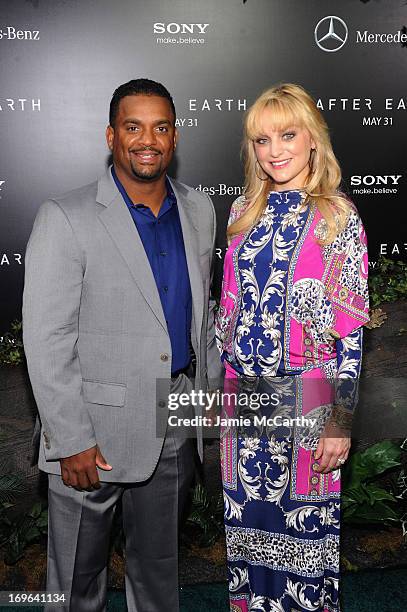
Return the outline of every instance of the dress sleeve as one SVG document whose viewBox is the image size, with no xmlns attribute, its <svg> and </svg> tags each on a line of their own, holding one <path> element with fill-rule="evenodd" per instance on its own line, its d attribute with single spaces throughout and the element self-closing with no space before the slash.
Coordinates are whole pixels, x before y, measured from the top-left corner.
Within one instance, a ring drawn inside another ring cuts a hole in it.
<svg viewBox="0 0 407 612">
<path fill-rule="evenodd" d="M 233 201 L 230 211 L 227 226 L 228 227 L 238 220 L 243 213 L 246 208 L 247 204 L 246 198 L 243 194 Z"/>
<path fill-rule="evenodd" d="M 358 388 L 361 369 L 362 355 L 363 327 L 361 327 L 352 332 L 347 336 L 336 341 L 337 363 L 338 368 L 335 389 L 335 406 L 346 411 L 348 413 L 353 414 L 357 404 L 358 396 Z"/>
<path fill-rule="evenodd" d="M 369 321 L 368 268 L 367 240 L 362 222 L 356 209 L 352 207 L 345 227 L 331 244 L 324 248 L 326 262 L 325 279 L 326 294 L 332 305 L 335 317 L 333 337 L 343 339 Z"/>
</svg>

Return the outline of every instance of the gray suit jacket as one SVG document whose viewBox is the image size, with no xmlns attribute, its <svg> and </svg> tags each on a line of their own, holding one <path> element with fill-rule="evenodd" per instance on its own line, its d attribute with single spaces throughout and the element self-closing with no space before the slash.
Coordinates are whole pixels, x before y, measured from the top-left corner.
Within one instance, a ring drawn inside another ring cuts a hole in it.
<svg viewBox="0 0 407 612">
<path fill-rule="evenodd" d="M 149 478 L 157 464 L 163 441 L 156 433 L 156 407 L 168 396 L 171 367 L 171 344 L 155 280 L 136 227 L 108 169 L 99 181 L 42 203 L 26 251 L 26 272 L 23 302 L 23 338 L 30 377 L 42 423 L 39 468 L 50 473 L 60 473 L 59 458 L 70 456 L 98 444 L 105 458 L 114 468 L 109 472 L 99 470 L 100 480 L 114 482 L 138 482 Z M 209 297 L 211 278 L 211 265 L 215 235 L 215 212 L 208 196 L 176 181 L 171 181 L 177 199 L 184 240 L 193 300 L 192 342 L 197 358 L 196 387 L 205 386 L 206 379 L 220 376 L 221 368 L 214 338 L 213 301 Z M 157 395 L 156 379 L 168 380 Z M 198 449 L 202 457 L 202 438 L 198 436 Z"/>
</svg>

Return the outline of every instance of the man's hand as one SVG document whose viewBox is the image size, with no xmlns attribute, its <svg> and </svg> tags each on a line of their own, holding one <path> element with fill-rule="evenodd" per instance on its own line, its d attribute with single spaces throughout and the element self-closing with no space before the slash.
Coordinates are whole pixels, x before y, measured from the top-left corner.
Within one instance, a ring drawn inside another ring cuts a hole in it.
<svg viewBox="0 0 407 612">
<path fill-rule="evenodd" d="M 211 390 L 208 390 L 208 393 L 212 393 L 210 402 L 203 406 L 204 410 L 203 412 L 204 416 L 207 420 L 206 421 L 209 427 L 213 427 L 216 420 L 217 413 L 219 413 L 219 408 L 213 399 L 215 396 L 215 391 Z"/>
<path fill-rule="evenodd" d="M 60 459 L 61 471 L 61 476 L 65 485 L 72 487 L 80 491 L 85 490 L 89 491 L 100 488 L 100 484 L 97 467 L 104 470 L 110 470 L 113 468 L 106 461 L 100 451 L 98 445 L 69 457 Z"/>
</svg>

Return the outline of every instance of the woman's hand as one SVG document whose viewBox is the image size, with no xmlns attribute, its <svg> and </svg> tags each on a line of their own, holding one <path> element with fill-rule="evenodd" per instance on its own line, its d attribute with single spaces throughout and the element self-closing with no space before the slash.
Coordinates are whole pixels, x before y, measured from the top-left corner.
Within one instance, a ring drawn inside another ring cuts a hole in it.
<svg viewBox="0 0 407 612">
<path fill-rule="evenodd" d="M 351 439 L 337 424 L 333 423 L 328 420 L 319 441 L 317 448 L 314 452 L 314 456 L 315 460 L 319 461 L 319 468 L 314 470 L 317 472 L 325 474 L 342 467 L 348 457 L 349 451 L 351 444 Z"/>
</svg>

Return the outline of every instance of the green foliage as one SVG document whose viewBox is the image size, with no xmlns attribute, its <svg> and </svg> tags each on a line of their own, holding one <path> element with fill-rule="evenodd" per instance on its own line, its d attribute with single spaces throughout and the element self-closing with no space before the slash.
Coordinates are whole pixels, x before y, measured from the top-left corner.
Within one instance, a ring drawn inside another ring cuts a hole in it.
<svg viewBox="0 0 407 612">
<path fill-rule="evenodd" d="M 222 492 L 218 495 L 210 498 L 207 491 L 203 485 L 198 483 L 193 492 L 192 505 L 191 512 L 187 519 L 187 523 L 195 525 L 200 529 L 201 533 L 198 539 L 198 545 L 202 547 L 211 546 L 219 537 L 223 532 L 224 527 L 223 520 L 223 496 Z"/>
<path fill-rule="evenodd" d="M 18 473 L 11 473 L 5 460 L 0 461 L 0 514 L 2 508 L 7 507 L 13 503 L 17 495 L 23 493 L 25 490 L 25 481 L 23 476 Z M 4 437 L 4 433 L 0 431 L 0 440 Z"/>
<path fill-rule="evenodd" d="M 14 502 L 17 496 L 24 491 L 24 478 L 19 474 L 9 472 L 7 465 L 3 460 L 0 465 L 0 547 L 6 544 L 10 535 L 12 528 L 12 522 L 9 517 L 9 510 L 14 507 Z"/>
<path fill-rule="evenodd" d="M 24 491 L 24 481 L 22 477 L 18 474 L 1 474 L 1 466 L 0 469 L 0 508 L 5 504 L 13 503 L 14 496 Z"/>
<path fill-rule="evenodd" d="M 0 548 L 4 548 L 4 559 L 6 564 L 14 564 L 22 557 L 25 549 L 30 543 L 38 540 L 40 536 L 46 534 L 48 521 L 47 514 L 47 509 L 42 507 L 41 503 L 34 504 L 30 511 L 20 518 L 15 519 L 13 516 L 13 509 L 17 498 L 26 491 L 25 480 L 22 474 L 10 472 L 6 464 L 3 461 L 0 466 Z"/>
<path fill-rule="evenodd" d="M 15 320 L 11 325 L 11 330 L 0 337 L 0 364 L 14 365 L 18 365 L 24 362 L 24 353 L 22 337 L 22 322 Z"/>
<path fill-rule="evenodd" d="M 4 560 L 6 564 L 11 565 L 15 564 L 24 554 L 25 549 L 32 543 L 39 540 L 41 536 L 46 536 L 48 527 L 48 508 L 42 506 L 41 502 L 36 502 L 33 506 L 30 511 L 14 522 L 9 522 L 9 532 L 7 537 L 3 544 L 5 548 L 5 553 Z"/>
<path fill-rule="evenodd" d="M 384 488 L 377 480 L 389 472 L 394 477 L 395 468 L 401 468 L 401 445 L 393 441 L 385 440 L 374 445 L 362 451 L 358 451 L 351 455 L 342 471 L 342 515 L 344 522 L 362 524 L 374 524 L 393 525 L 402 523 L 402 505 L 399 500 L 405 497 L 406 491 L 402 491 L 400 486 L 396 487 L 391 491 Z M 400 485 L 400 469 L 397 473 L 398 485 Z M 396 496 L 397 491 L 401 494 Z"/>
<path fill-rule="evenodd" d="M 401 299 L 407 298 L 407 263 L 400 261 L 394 261 L 388 258 L 381 256 L 378 260 L 378 267 L 369 272 L 369 290 L 371 307 L 375 307 L 384 302 L 392 302 Z"/>
</svg>

